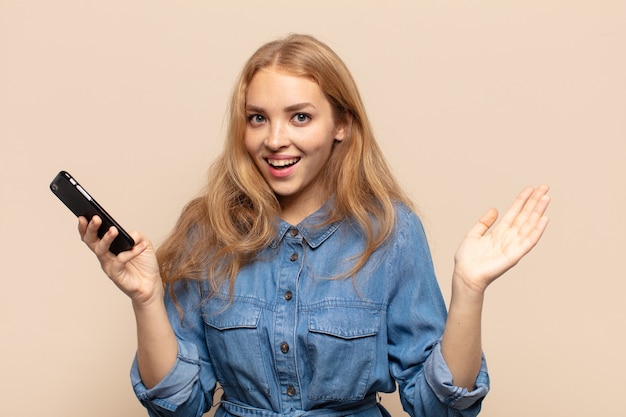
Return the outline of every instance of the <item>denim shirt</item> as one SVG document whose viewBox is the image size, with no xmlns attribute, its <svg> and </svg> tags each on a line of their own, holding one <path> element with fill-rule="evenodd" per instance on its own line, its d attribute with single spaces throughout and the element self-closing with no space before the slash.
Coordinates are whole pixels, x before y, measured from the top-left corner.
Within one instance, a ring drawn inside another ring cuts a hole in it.
<svg viewBox="0 0 626 417">
<path fill-rule="evenodd" d="M 397 226 L 391 239 L 371 256 L 355 278 L 337 279 L 342 274 L 350 270 L 355 258 L 364 248 L 364 238 L 354 223 L 348 220 L 322 226 L 325 215 L 324 207 L 294 227 L 281 220 L 278 225 L 278 238 L 258 256 L 257 260 L 240 271 L 236 281 L 232 300 L 227 290 L 209 298 L 209 287 L 205 281 L 179 281 L 174 286 L 184 315 L 182 319 L 166 290 L 166 305 L 179 345 L 177 361 L 167 376 L 155 387 L 148 389 L 142 384 L 135 359 L 130 374 L 136 395 L 152 416 L 200 416 L 212 407 L 216 383 L 224 390 L 216 416 L 244 416 L 277 417 L 283 416 L 364 417 L 388 415 L 376 399 L 376 392 L 392 392 L 398 387 L 403 408 L 412 416 L 476 416 L 490 386 L 485 361 L 472 391 L 452 385 L 451 374 L 441 354 L 440 343 L 447 312 L 435 275 L 428 246 L 420 219 L 404 206 L 396 206 Z"/>
</svg>

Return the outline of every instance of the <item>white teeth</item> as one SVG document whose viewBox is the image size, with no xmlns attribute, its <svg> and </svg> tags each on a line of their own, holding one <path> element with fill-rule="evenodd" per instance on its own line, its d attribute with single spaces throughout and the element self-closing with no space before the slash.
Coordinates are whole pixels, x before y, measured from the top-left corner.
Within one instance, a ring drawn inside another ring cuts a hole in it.
<svg viewBox="0 0 626 417">
<path fill-rule="evenodd" d="M 276 167 L 284 167 L 295 164 L 299 161 L 299 158 L 293 158 L 291 159 L 267 159 L 268 162 L 271 166 Z"/>
</svg>

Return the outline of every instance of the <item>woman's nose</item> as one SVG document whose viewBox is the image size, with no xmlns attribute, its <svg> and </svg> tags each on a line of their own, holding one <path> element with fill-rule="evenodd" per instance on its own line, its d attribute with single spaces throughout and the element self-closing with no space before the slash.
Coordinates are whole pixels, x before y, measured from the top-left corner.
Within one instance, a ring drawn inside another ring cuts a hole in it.
<svg viewBox="0 0 626 417">
<path fill-rule="evenodd" d="M 275 150 L 285 147 L 289 145 L 289 141 L 287 133 L 285 127 L 280 123 L 271 124 L 269 129 L 268 136 L 265 138 L 264 145 L 270 149 Z"/>
</svg>

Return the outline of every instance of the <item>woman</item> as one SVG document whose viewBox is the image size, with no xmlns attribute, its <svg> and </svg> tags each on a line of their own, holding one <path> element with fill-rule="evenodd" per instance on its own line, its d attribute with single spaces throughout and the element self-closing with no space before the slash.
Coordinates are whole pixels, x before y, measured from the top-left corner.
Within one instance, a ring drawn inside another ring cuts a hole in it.
<svg viewBox="0 0 626 417">
<path fill-rule="evenodd" d="M 309 36 L 294 35 L 263 45 L 248 61 L 233 92 L 225 150 L 212 167 L 205 192 L 186 206 L 174 230 L 155 255 L 151 242 L 139 233 L 132 233 L 137 243 L 133 249 L 115 256 L 107 250 L 117 233 L 114 227 L 100 240 L 96 234 L 101 219 L 79 219 L 80 236 L 100 260 L 104 272 L 131 298 L 137 322 L 138 348 L 131 375 L 135 393 L 153 416 L 200 416 L 211 407 L 217 382 L 224 390 L 217 416 L 381 416 L 387 413 L 376 399 L 376 392 L 392 392 L 397 384 L 404 409 L 412 416 L 476 416 L 490 385 L 481 349 L 480 323 L 484 292 L 488 285 L 522 258 L 538 241 L 547 224 L 548 187 L 524 189 L 497 226 L 497 210 L 489 209 L 467 235 L 456 253 L 451 302 L 448 315 L 436 280 L 422 226 L 409 201 L 395 181 L 377 145 L 353 79 L 341 60 L 326 45 Z"/>
</svg>

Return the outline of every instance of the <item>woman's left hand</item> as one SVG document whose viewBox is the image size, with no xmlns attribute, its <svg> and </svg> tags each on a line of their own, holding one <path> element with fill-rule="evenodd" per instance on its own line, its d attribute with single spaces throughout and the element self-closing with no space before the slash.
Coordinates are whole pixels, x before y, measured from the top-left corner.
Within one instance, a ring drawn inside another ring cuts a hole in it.
<svg viewBox="0 0 626 417">
<path fill-rule="evenodd" d="M 522 191 L 500 221 L 494 226 L 499 212 L 494 208 L 489 209 L 470 230 L 456 252 L 454 278 L 461 281 L 455 284 L 462 284 L 473 291 L 483 293 L 488 285 L 512 267 L 538 243 L 548 223 L 548 217 L 544 214 L 551 200 L 547 194 L 549 187 L 544 185 L 536 188 L 528 187 Z"/>
</svg>

